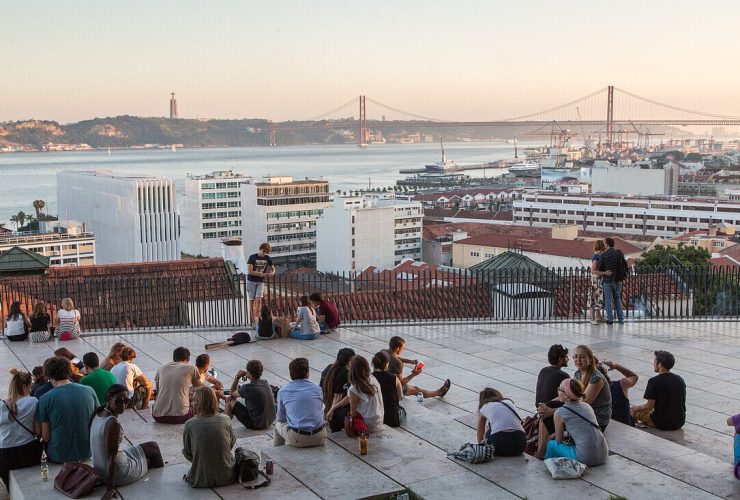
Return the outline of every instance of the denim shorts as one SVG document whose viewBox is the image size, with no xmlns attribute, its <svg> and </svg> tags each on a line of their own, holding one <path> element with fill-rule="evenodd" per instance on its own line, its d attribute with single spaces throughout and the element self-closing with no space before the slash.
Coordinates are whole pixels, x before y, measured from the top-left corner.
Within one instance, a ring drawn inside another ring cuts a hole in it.
<svg viewBox="0 0 740 500">
<path fill-rule="evenodd" d="M 257 298 L 262 298 L 264 291 L 265 282 L 259 282 L 251 281 L 247 280 L 247 292 L 249 300 L 253 300 Z"/>
</svg>

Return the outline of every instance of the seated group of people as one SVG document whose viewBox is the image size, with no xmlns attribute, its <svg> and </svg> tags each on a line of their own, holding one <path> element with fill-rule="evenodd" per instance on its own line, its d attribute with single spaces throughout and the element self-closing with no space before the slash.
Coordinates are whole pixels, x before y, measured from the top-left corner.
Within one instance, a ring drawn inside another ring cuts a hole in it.
<svg viewBox="0 0 740 500">
<path fill-rule="evenodd" d="M 80 322 L 81 316 L 79 311 L 75 309 L 74 304 L 71 298 L 65 298 L 61 300 L 60 306 L 56 313 L 56 325 L 52 325 L 52 320 L 47 310 L 46 302 L 37 302 L 33 307 L 32 313 L 28 317 L 23 311 L 22 302 L 16 301 L 11 304 L 7 315 L 0 317 L 0 329 L 9 341 L 24 341 L 30 338 L 31 342 L 37 343 L 49 341 L 55 336 L 62 340 L 71 340 L 80 337 Z"/>
<path fill-rule="evenodd" d="M 300 304 L 295 315 L 289 323 L 289 337 L 301 340 L 314 340 L 322 334 L 333 333 L 340 325 L 339 313 L 335 305 L 317 292 L 307 296 L 302 296 L 298 299 Z M 268 305 L 262 305 L 257 319 L 256 328 L 257 337 L 263 340 L 278 337 L 278 321 L 273 315 Z"/>
</svg>

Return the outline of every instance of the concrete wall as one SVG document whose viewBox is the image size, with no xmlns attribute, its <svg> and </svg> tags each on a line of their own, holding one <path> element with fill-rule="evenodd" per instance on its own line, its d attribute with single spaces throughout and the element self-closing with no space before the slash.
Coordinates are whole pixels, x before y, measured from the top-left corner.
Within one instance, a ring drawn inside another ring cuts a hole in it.
<svg viewBox="0 0 740 500">
<path fill-rule="evenodd" d="M 342 200 L 336 200 L 333 205 L 325 209 L 322 216 L 317 219 L 316 227 L 317 235 L 317 269 L 322 272 L 340 272 L 352 270 L 351 247 L 351 226 L 352 210 L 346 209 Z"/>
<path fill-rule="evenodd" d="M 677 171 L 674 167 L 665 169 L 659 168 L 647 169 L 629 166 L 609 166 L 602 168 L 593 168 L 591 176 L 593 193 L 611 193 L 630 194 L 638 196 L 643 195 L 670 195 L 677 194 Z M 676 183 L 674 188 L 674 176 Z"/>
</svg>

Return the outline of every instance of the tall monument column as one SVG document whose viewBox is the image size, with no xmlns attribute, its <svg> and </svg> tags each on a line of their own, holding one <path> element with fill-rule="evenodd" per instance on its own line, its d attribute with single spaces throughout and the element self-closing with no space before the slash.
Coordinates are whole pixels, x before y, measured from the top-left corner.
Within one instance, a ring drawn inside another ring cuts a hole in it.
<svg viewBox="0 0 740 500">
<path fill-rule="evenodd" d="M 177 119 L 178 117 L 177 102 L 175 98 L 175 93 L 171 93 L 171 98 L 169 102 L 170 105 L 169 110 L 169 115 L 170 119 Z"/>
</svg>

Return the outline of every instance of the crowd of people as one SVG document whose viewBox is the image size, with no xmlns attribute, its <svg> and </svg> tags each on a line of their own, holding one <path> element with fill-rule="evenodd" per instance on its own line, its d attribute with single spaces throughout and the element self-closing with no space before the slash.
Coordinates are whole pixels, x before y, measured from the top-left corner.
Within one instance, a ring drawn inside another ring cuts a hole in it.
<svg viewBox="0 0 740 500">
<path fill-rule="evenodd" d="M 72 340 L 80 337 L 80 313 L 75 307 L 71 298 L 63 298 L 56 314 L 56 325 L 53 325 L 45 303 L 40 301 L 34 305 L 30 316 L 26 315 L 20 301 L 12 302 L 6 315 L 0 316 L 0 329 L 4 334 L 6 339 L 10 341 L 25 341 L 29 339 L 35 343 L 46 342 L 56 337 L 60 340 Z"/>
</svg>

